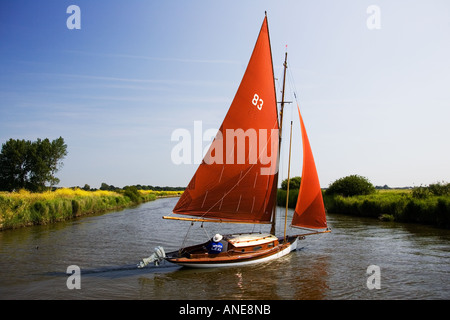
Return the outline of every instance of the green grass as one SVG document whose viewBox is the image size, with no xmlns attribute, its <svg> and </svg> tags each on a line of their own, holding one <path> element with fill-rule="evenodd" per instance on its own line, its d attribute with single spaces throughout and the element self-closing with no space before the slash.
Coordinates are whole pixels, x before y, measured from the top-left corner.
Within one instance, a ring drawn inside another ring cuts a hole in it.
<svg viewBox="0 0 450 320">
<path fill-rule="evenodd" d="M 300 189 L 290 189 L 289 192 L 288 207 L 291 208 L 295 208 L 298 196 L 299 190 Z M 277 205 L 284 207 L 286 206 L 286 197 L 287 191 L 282 189 L 278 189 L 277 196 Z"/>
<path fill-rule="evenodd" d="M 178 192 L 166 191 L 161 191 L 123 190 L 118 192 L 97 190 L 98 191 L 87 191 L 79 189 L 72 189 L 62 188 L 55 191 L 36 193 L 29 192 L 25 190 L 21 190 L 18 192 L 0 192 L 0 230 L 16 228 L 33 225 L 54 223 L 54 222 L 66 220 L 79 216 L 91 213 L 110 211 L 135 205 L 143 202 L 155 200 L 157 197 L 178 195 Z"/>
<path fill-rule="evenodd" d="M 345 197 L 340 195 L 324 196 L 324 203 L 328 213 L 338 213 L 364 217 L 371 217 L 386 221 L 409 222 L 432 225 L 444 228 L 450 228 L 450 195 L 435 195 L 431 193 L 425 196 L 417 194 L 417 190 L 392 189 L 388 190 L 379 190 L 369 195 L 364 195 Z M 284 207 L 286 203 L 286 190 L 278 190 L 277 199 L 277 204 Z M 289 202 L 289 207 L 294 209 L 296 202 L 299 189 L 290 191 Z"/>
<path fill-rule="evenodd" d="M 328 212 L 335 213 L 342 213 L 359 216 L 378 218 L 384 221 L 389 221 L 410 222 L 433 225 L 445 228 L 450 228 L 450 196 L 436 196 L 432 195 L 422 198 L 415 198 L 411 191 L 393 190 L 391 191 L 379 191 L 373 194 L 361 196 L 345 197 L 339 195 L 333 196 L 325 196 L 324 201 Z"/>
</svg>

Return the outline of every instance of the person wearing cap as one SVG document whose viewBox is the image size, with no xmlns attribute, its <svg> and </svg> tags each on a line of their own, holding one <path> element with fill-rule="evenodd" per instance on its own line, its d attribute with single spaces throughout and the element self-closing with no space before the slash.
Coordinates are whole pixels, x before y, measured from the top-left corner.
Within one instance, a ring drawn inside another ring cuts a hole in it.
<svg viewBox="0 0 450 320">
<path fill-rule="evenodd" d="M 221 253 L 223 249 L 223 245 L 220 241 L 223 239 L 222 235 L 218 234 L 216 234 L 212 239 L 212 241 L 207 245 L 206 249 L 207 249 L 209 254 L 216 254 Z"/>
</svg>

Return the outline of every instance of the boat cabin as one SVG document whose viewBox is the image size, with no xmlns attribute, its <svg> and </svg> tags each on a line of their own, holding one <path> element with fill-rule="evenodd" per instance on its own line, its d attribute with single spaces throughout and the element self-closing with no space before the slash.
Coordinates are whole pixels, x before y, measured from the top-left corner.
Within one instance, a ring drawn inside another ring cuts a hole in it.
<svg viewBox="0 0 450 320">
<path fill-rule="evenodd" d="M 250 234 L 243 234 L 229 235 L 223 238 L 228 242 L 228 251 L 232 250 L 236 252 L 240 252 L 242 253 L 249 252 L 253 252 L 265 249 L 270 249 L 278 245 L 278 239 L 276 236 L 269 234 L 261 234 L 254 233 Z"/>
</svg>

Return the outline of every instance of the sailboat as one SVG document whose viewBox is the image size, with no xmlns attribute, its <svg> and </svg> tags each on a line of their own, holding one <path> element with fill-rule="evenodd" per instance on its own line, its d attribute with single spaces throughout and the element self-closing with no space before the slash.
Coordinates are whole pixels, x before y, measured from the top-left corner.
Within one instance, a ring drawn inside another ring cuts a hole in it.
<svg viewBox="0 0 450 320">
<path fill-rule="evenodd" d="M 297 104 L 303 144 L 303 163 L 301 184 L 291 226 L 309 230 L 306 234 L 287 235 L 285 221 L 284 236 L 275 236 L 276 210 L 276 198 L 281 140 L 287 60 L 287 51 L 285 56 L 284 69 L 283 92 L 279 116 L 277 107 L 275 83 L 268 25 L 266 13 L 250 59 L 238 89 L 220 128 L 208 151 L 173 210 L 173 214 L 162 218 L 195 222 L 258 224 L 271 224 L 270 233 L 219 234 L 203 243 L 182 248 L 166 254 L 162 247 L 157 247 L 152 255 L 142 261 L 138 266 L 143 267 L 152 262 L 158 263 L 164 260 L 183 266 L 202 268 L 238 266 L 269 261 L 286 255 L 297 248 L 298 241 L 306 235 L 328 232 L 325 210 L 315 163 L 301 114 Z M 212 251 L 208 248 L 214 243 L 220 243 L 220 251 Z"/>
</svg>

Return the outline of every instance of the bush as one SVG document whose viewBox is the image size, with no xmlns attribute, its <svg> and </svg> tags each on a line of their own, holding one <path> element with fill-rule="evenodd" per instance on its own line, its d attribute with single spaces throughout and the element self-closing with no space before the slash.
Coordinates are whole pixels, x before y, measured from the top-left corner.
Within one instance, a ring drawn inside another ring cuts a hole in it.
<svg viewBox="0 0 450 320">
<path fill-rule="evenodd" d="M 290 178 L 289 183 L 289 189 L 292 190 L 296 189 L 300 189 L 301 179 L 301 177 L 297 176 L 298 177 L 294 177 Z M 283 190 L 287 190 L 287 185 L 288 179 L 286 179 L 282 181 L 281 185 L 281 189 Z"/>
<path fill-rule="evenodd" d="M 450 196 L 430 196 L 423 199 L 412 196 L 412 193 L 404 192 L 388 191 L 390 192 L 380 192 L 369 195 L 363 195 L 351 197 L 346 197 L 339 195 L 325 196 L 324 201 L 328 212 L 378 218 L 384 221 L 393 221 L 429 224 L 444 228 L 450 228 Z"/>
<path fill-rule="evenodd" d="M 141 196 L 139 191 L 138 191 L 137 187 L 133 186 L 128 186 L 124 187 L 124 196 L 128 197 L 133 203 L 138 203 L 142 202 Z"/>
<path fill-rule="evenodd" d="M 431 196 L 432 194 L 428 188 L 426 187 L 424 187 L 420 186 L 422 187 L 417 187 L 413 188 L 412 193 L 413 198 L 420 199 L 425 199 Z"/>
<path fill-rule="evenodd" d="M 450 183 L 434 183 L 436 184 L 431 184 L 427 187 L 423 187 L 423 186 L 413 188 L 412 195 L 414 198 L 421 199 L 425 199 L 431 196 L 449 196 L 450 194 Z"/>
<path fill-rule="evenodd" d="M 72 208 L 72 213 L 73 217 L 76 217 L 80 212 L 81 211 L 79 202 L 77 200 L 73 199 L 71 202 Z"/>
<path fill-rule="evenodd" d="M 375 192 L 375 187 L 369 182 L 367 178 L 357 175 L 351 175 L 346 177 L 338 179 L 330 185 L 326 191 L 326 195 L 341 195 L 345 197 L 360 195 L 366 195 L 371 194 Z"/>
</svg>

